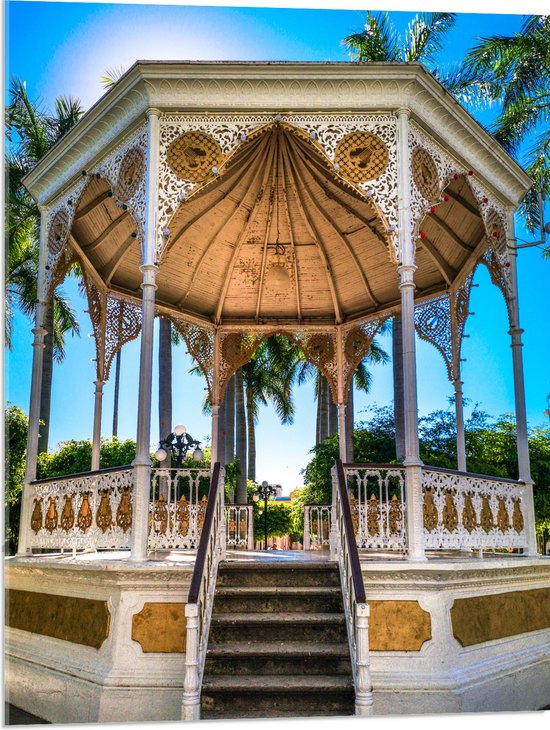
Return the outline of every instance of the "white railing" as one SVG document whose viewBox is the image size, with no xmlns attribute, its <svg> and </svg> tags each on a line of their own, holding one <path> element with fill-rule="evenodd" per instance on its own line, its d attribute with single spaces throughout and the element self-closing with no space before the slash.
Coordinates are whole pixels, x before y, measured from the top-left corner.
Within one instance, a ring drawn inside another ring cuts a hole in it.
<svg viewBox="0 0 550 730">
<path fill-rule="evenodd" d="M 405 468 L 392 465 L 380 465 L 357 464 L 344 466 L 347 487 L 350 495 L 351 514 L 358 547 L 364 549 L 402 551 L 406 550 L 405 519 Z"/>
<path fill-rule="evenodd" d="M 318 550 L 330 545 L 331 505 L 306 505 L 304 509 L 304 531 L 303 550 Z"/>
<path fill-rule="evenodd" d="M 232 505 L 226 505 L 226 544 L 228 548 L 254 550 L 253 505 Z"/>
<path fill-rule="evenodd" d="M 198 545 L 207 507 L 207 494 L 209 487 L 211 474 L 209 469 L 179 468 L 181 469 L 151 469 L 151 500 L 149 506 L 148 549 L 153 551 L 167 549 L 196 549 Z"/>
<path fill-rule="evenodd" d="M 468 549 L 501 548 L 528 548 L 528 539 L 523 511 L 526 487 L 521 482 L 428 467 L 422 469 L 424 543 L 426 548 Z"/>
<path fill-rule="evenodd" d="M 31 482 L 28 487 L 31 491 L 30 500 L 32 507 L 30 525 L 26 526 L 29 536 L 28 544 L 32 548 L 52 549 L 119 548 L 129 547 L 132 524 L 132 497 L 134 482 L 134 469 L 130 466 L 119 467 Z"/>
<path fill-rule="evenodd" d="M 347 626 L 355 693 L 355 714 L 361 716 L 373 715 L 373 698 L 368 639 L 368 628 L 369 608 L 366 599 L 362 573 L 352 521 L 350 503 L 342 461 L 338 460 L 332 472 L 333 484 L 333 514 L 331 534 L 331 555 L 338 560 L 342 587 L 343 600 Z"/>
<path fill-rule="evenodd" d="M 214 466 L 203 528 L 200 539 L 192 578 L 185 610 L 186 624 L 186 646 L 184 692 L 182 702 L 182 720 L 191 721 L 200 719 L 200 696 L 217 575 L 219 560 L 225 559 L 226 537 L 223 472 L 218 461 Z"/>
</svg>

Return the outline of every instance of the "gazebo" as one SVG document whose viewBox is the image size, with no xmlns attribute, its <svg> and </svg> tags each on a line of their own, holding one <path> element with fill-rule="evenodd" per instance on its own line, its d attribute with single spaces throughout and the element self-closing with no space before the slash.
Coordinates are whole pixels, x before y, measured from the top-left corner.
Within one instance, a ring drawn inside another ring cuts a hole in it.
<svg viewBox="0 0 550 730">
<path fill-rule="evenodd" d="M 39 205 L 42 223 L 26 473 L 18 556 L 9 562 L 10 617 L 8 678 L 15 703 L 54 721 L 177 719 L 193 719 L 197 718 L 218 571 L 229 547 L 251 548 L 250 507 L 224 504 L 219 415 L 228 381 L 269 335 L 284 334 L 327 379 L 338 411 L 340 458 L 334 469 L 334 502 L 306 519 L 307 547 L 320 546 L 320 525 L 325 520 L 331 557 L 338 562 L 349 645 L 355 710 L 358 714 L 496 709 L 537 709 L 550 702 L 541 677 L 550 665 L 550 614 L 549 566 L 537 556 L 528 446 L 517 285 L 514 211 L 532 183 L 525 173 L 420 64 L 137 62 L 24 180 Z M 73 262 L 82 269 L 96 346 L 95 404 L 91 472 L 45 481 L 35 480 L 45 311 L 49 299 Z M 509 320 L 515 393 L 519 479 L 514 481 L 467 473 L 462 399 L 461 352 L 474 270 L 483 263 L 504 298 Z M 152 469 L 149 452 L 155 316 L 171 319 L 206 378 L 212 410 L 212 471 Z M 402 465 L 354 464 L 351 459 L 346 414 L 352 376 L 384 321 L 398 314 L 402 325 L 405 451 Z M 419 459 L 415 333 L 441 351 L 455 393 L 458 471 L 426 467 Z M 99 471 L 102 395 L 116 351 L 141 336 L 136 460 L 127 467 Z M 58 686 L 65 700 L 28 694 L 29 684 Z M 85 699 L 77 711 L 69 699 L 76 694 Z"/>
</svg>

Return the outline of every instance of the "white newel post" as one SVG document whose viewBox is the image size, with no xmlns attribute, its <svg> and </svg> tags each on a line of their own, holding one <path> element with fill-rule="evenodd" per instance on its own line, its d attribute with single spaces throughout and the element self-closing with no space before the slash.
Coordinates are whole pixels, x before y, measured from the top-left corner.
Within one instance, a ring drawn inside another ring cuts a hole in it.
<svg viewBox="0 0 550 730">
<path fill-rule="evenodd" d="M 32 331 L 34 335 L 30 401 L 29 410 L 29 421 L 26 456 L 26 464 L 21 511 L 18 542 L 18 556 L 30 555 L 31 549 L 29 545 L 30 529 L 30 521 L 32 508 L 31 501 L 30 484 L 36 477 L 39 430 L 39 423 L 44 345 L 44 338 L 47 332 L 43 327 L 44 316 L 46 307 L 45 296 L 45 269 L 47 257 L 48 231 L 48 220 L 49 208 L 41 207 L 39 260 L 37 288 L 37 301 L 35 317 L 35 326 Z"/>
<path fill-rule="evenodd" d="M 511 208 L 508 212 L 508 221 L 509 233 L 508 238 L 509 252 L 509 256 L 513 295 L 510 305 L 511 324 L 510 331 L 513 366 L 516 424 L 518 468 L 519 479 L 525 483 L 525 497 L 522 503 L 525 520 L 525 526 L 528 542 L 527 553 L 531 555 L 537 555 L 537 549 L 533 495 L 533 483 L 530 470 L 530 463 L 523 366 L 522 347 L 522 334 L 524 330 L 520 328 L 518 291 L 517 280 L 517 253 L 514 226 L 514 212 Z"/>
<path fill-rule="evenodd" d="M 199 626 L 198 603 L 187 603 L 185 606 L 186 628 L 186 655 L 184 685 L 184 692 L 182 702 L 182 714 L 181 719 L 184 721 L 198 721 L 200 718 L 200 694 L 199 671 Z"/>
<path fill-rule="evenodd" d="M 415 248 L 412 233 L 410 199 L 410 160 L 408 139 L 410 110 L 400 108 L 397 112 L 398 120 L 398 156 L 399 248 L 400 264 L 398 268 L 401 305 L 403 356 L 405 449 L 404 465 L 406 469 L 406 497 L 408 552 L 408 560 L 424 560 L 423 531 L 423 498 L 421 481 L 422 473 L 422 464 L 419 453 L 416 368 L 415 344 L 414 299 Z"/>
<path fill-rule="evenodd" d="M 158 269 L 155 263 L 158 193 L 159 137 L 159 111 L 155 109 L 148 109 L 148 139 L 146 184 L 147 188 L 147 199 L 143 248 L 143 264 L 140 268 L 142 275 L 142 319 L 136 448 L 136 457 L 133 463 L 135 476 L 134 505 L 131 545 L 131 561 L 145 561 L 147 556 L 148 519 L 151 465 L 149 452 L 150 442 L 152 381 L 156 277 Z"/>
<path fill-rule="evenodd" d="M 95 389 L 94 416 L 92 451 L 91 470 L 94 471 L 100 469 L 100 456 L 101 434 L 102 403 L 103 395 L 104 381 L 100 380 L 94 381 Z"/>
<path fill-rule="evenodd" d="M 368 638 L 369 618 L 369 607 L 367 603 L 356 604 L 356 659 L 355 696 L 355 716 L 371 716 L 373 713 L 373 697 Z"/>
</svg>

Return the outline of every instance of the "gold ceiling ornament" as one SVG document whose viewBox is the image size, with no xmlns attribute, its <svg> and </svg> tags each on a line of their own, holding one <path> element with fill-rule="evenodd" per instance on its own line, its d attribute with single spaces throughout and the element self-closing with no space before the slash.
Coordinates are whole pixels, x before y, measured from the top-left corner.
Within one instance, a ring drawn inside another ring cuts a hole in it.
<svg viewBox="0 0 550 730">
<path fill-rule="evenodd" d="M 70 215 L 68 210 L 63 206 L 55 215 L 51 223 L 48 236 L 48 249 L 51 254 L 56 255 L 60 253 L 64 247 L 68 239 L 70 231 Z"/>
<path fill-rule="evenodd" d="M 34 506 L 33 511 L 31 517 L 31 529 L 36 533 L 38 533 L 42 527 L 42 499 L 37 497 L 34 501 Z"/>
<path fill-rule="evenodd" d="M 145 157 L 143 151 L 137 147 L 133 147 L 126 152 L 121 162 L 116 182 L 115 191 L 116 197 L 122 201 L 128 201 L 137 193 L 145 175 Z"/>
<path fill-rule="evenodd" d="M 427 150 L 417 145 L 412 151 L 411 158 L 412 173 L 414 184 L 426 201 L 433 202 L 439 197 L 441 185 L 436 165 L 433 159 Z"/>
<path fill-rule="evenodd" d="M 167 151 L 167 162 L 172 171 L 181 179 L 197 183 L 202 182 L 211 176 L 223 161 L 223 154 L 217 141 L 211 135 L 197 131 L 190 131 L 182 134 L 171 143 Z"/>
<path fill-rule="evenodd" d="M 359 183 L 374 179 L 383 174 L 387 167 L 389 158 L 388 148 L 381 138 L 369 132 L 361 132 L 357 131 L 346 135 L 341 139 L 336 148 L 334 162 L 339 168 L 340 174 L 352 182 Z"/>
</svg>

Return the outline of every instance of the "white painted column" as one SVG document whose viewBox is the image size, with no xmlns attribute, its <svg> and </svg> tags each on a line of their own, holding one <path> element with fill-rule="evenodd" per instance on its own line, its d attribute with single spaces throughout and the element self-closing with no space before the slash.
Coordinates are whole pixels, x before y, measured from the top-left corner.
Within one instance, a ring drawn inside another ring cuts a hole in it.
<svg viewBox="0 0 550 730">
<path fill-rule="evenodd" d="M 211 395 L 212 399 L 212 421 L 211 425 L 212 429 L 211 444 L 211 470 L 213 470 L 214 465 L 219 458 L 220 418 L 220 378 L 219 374 L 220 370 L 220 332 L 216 329 L 214 333 L 213 355 L 212 391 Z"/>
<path fill-rule="evenodd" d="M 459 471 L 467 471 L 465 440 L 464 420 L 463 407 L 463 396 L 462 389 L 463 381 L 457 379 L 453 381 L 455 398 L 456 437 L 457 449 L 457 467 Z"/>
<path fill-rule="evenodd" d="M 415 248 L 412 233 L 410 198 L 410 160 L 408 139 L 410 110 L 400 108 L 397 112 L 398 120 L 398 159 L 399 247 L 400 265 L 398 269 L 401 298 L 401 311 L 403 350 L 405 453 L 404 463 L 406 470 L 406 500 L 408 547 L 408 560 L 424 560 L 423 533 L 423 497 L 421 481 L 422 473 L 422 464 L 419 453 L 415 339 L 414 312 L 414 296 Z"/>
<path fill-rule="evenodd" d="M 509 231 L 507 243 L 513 250 L 508 249 L 513 293 L 513 298 L 510 304 L 511 322 L 510 330 L 513 367 L 517 442 L 518 464 L 519 479 L 525 483 L 526 494 L 522 503 L 525 521 L 525 527 L 528 539 L 527 553 L 531 555 L 537 555 L 537 548 L 535 526 L 535 517 L 533 497 L 533 481 L 531 476 L 525 394 L 522 348 L 522 334 L 524 330 L 519 325 L 519 305 L 517 279 L 517 253 L 514 226 L 514 209 L 509 209 L 508 214 L 508 223 Z"/>
<path fill-rule="evenodd" d="M 214 464 L 218 461 L 219 449 L 219 442 L 220 434 L 219 432 L 220 404 L 216 403 L 212 405 L 212 425 L 211 448 L 211 469 L 213 469 Z"/>
<path fill-rule="evenodd" d="M 346 433 L 346 409 L 344 379 L 343 373 L 344 363 L 343 335 L 340 327 L 337 327 L 336 335 L 337 345 L 336 351 L 337 357 L 337 390 L 338 404 L 337 402 L 338 418 L 339 450 L 339 457 L 343 463 L 348 462 L 347 442 Z M 352 383 L 349 387 L 353 387 Z"/>
<path fill-rule="evenodd" d="M 157 224 L 158 192 L 159 140 L 159 111 L 155 109 L 148 109 L 148 139 L 147 162 L 147 199 L 143 248 L 143 264 L 140 268 L 143 276 L 142 283 L 142 319 L 136 448 L 136 457 L 133 463 L 135 476 L 134 505 L 131 545 L 131 561 L 145 561 L 147 556 L 148 517 L 151 465 L 149 450 L 150 443 L 154 328 L 156 277 L 158 269 L 155 263 Z"/>
<path fill-rule="evenodd" d="M 23 556 L 30 554 L 29 539 L 31 530 L 30 521 L 32 511 L 31 496 L 29 484 L 36 478 L 37 460 L 39 433 L 39 424 L 42 378 L 44 343 L 44 338 L 47 332 L 43 327 L 46 306 L 45 297 L 45 269 L 47 257 L 48 229 L 48 220 L 49 208 L 43 206 L 40 210 L 41 215 L 40 228 L 40 240 L 37 291 L 37 301 L 35 317 L 35 326 L 32 331 L 34 335 L 30 401 L 29 410 L 29 423 L 27 440 L 26 465 L 23 488 L 17 556 Z"/>
<path fill-rule="evenodd" d="M 100 456 L 101 434 L 102 402 L 103 395 L 104 381 L 99 379 L 94 382 L 95 388 L 94 417 L 93 436 L 92 449 L 91 470 L 94 471 L 100 469 Z"/>
</svg>

